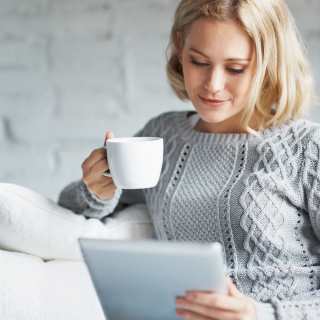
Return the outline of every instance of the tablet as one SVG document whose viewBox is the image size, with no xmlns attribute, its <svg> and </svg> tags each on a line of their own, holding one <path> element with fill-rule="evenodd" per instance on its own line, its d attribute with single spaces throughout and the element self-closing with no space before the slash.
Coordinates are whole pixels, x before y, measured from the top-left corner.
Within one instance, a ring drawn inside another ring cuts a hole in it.
<svg viewBox="0 0 320 320">
<path fill-rule="evenodd" d="M 183 242 L 172 242 L 151 240 L 128 241 L 124 240 L 79 239 L 82 254 L 103 310 L 108 320 L 171 320 L 182 319 L 176 316 L 175 298 L 180 295 L 184 295 L 187 290 L 212 290 L 222 293 L 226 293 L 226 270 L 222 247 L 219 243 L 206 244 Z"/>
</svg>

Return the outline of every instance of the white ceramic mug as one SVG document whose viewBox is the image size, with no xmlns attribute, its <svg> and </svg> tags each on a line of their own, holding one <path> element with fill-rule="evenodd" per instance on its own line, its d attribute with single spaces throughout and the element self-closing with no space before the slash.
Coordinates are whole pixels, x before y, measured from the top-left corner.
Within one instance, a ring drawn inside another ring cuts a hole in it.
<svg viewBox="0 0 320 320">
<path fill-rule="evenodd" d="M 138 189 L 151 188 L 157 185 L 161 173 L 163 158 L 163 139 L 158 137 L 131 137 L 127 138 L 112 138 L 106 141 L 105 149 L 106 148 L 110 174 L 106 173 L 104 175 L 112 177 L 115 184 L 118 188 L 125 189 Z"/>
</svg>

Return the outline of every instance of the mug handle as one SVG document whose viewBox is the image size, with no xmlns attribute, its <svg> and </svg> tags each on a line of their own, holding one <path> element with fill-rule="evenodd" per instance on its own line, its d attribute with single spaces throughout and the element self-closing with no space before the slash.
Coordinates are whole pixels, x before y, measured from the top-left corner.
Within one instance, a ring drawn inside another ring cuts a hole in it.
<svg viewBox="0 0 320 320">
<path fill-rule="evenodd" d="M 110 174 L 110 169 L 107 169 L 102 175 L 106 177 L 112 177 L 111 172 Z"/>
<path fill-rule="evenodd" d="M 111 169 L 107 169 L 102 175 L 106 177 L 112 177 L 110 170 Z M 105 151 L 106 149 L 106 144 L 107 144 L 105 139 L 104 145 Z"/>
</svg>

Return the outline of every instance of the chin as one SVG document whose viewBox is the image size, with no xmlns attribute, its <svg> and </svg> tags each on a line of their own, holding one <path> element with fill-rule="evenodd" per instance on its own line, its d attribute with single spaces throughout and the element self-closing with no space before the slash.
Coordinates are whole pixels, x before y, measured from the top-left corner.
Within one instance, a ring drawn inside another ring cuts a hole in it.
<svg viewBox="0 0 320 320">
<path fill-rule="evenodd" d="M 197 112 L 202 121 L 212 124 L 218 124 L 225 121 L 225 120 L 229 118 L 225 116 L 216 112 L 204 111 L 198 109 Z"/>
</svg>

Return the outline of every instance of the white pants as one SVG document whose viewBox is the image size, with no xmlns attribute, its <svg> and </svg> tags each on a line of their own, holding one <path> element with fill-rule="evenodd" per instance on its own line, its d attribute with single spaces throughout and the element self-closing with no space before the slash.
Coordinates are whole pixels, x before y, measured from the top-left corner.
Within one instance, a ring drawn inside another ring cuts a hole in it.
<svg viewBox="0 0 320 320">
<path fill-rule="evenodd" d="M 154 231 L 145 205 L 139 204 L 130 207 L 118 213 L 113 218 L 107 218 L 104 223 L 97 219 L 87 219 L 83 216 L 76 214 L 71 211 L 59 206 L 53 201 L 27 188 L 12 184 L 0 183 L 0 248 L 10 250 L 28 253 L 40 257 L 47 260 L 54 259 L 81 259 L 81 255 L 78 243 L 79 238 L 131 239 L 145 239 L 154 237 Z"/>
</svg>

